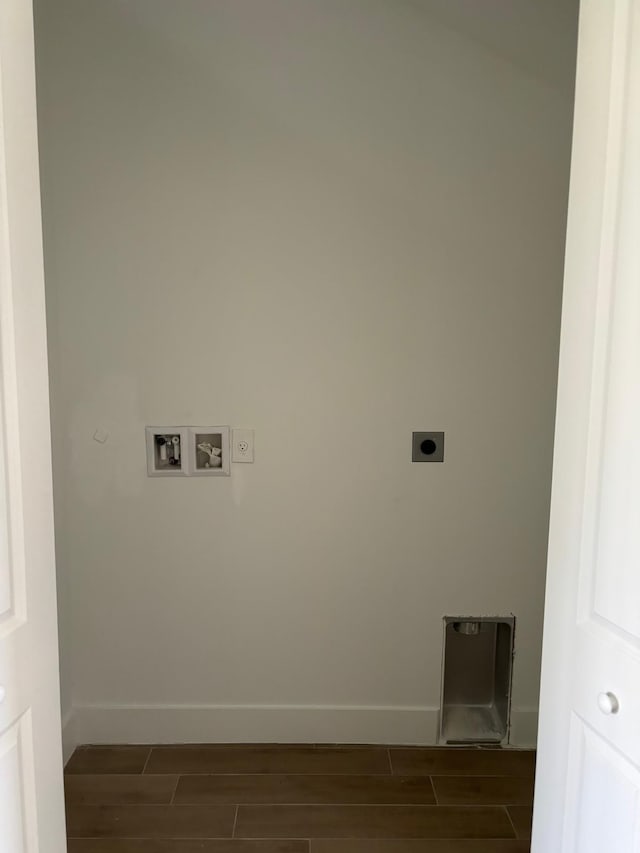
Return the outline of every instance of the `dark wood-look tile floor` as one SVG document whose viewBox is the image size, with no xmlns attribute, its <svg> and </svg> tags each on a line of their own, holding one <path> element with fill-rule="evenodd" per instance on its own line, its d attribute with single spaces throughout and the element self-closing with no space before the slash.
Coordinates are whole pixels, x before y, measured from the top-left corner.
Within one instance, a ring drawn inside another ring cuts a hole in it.
<svg viewBox="0 0 640 853">
<path fill-rule="evenodd" d="M 287 745 L 192 745 L 186 746 L 78 747 L 64 772 L 67 810 L 68 853 L 529 853 L 535 755 L 530 751 L 471 748 L 417 748 Z"/>
</svg>

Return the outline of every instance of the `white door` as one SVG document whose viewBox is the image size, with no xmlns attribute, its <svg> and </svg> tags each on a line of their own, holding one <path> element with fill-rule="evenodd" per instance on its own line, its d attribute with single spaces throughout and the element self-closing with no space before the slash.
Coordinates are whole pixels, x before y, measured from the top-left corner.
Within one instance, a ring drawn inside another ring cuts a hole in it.
<svg viewBox="0 0 640 853">
<path fill-rule="evenodd" d="M 533 853 L 640 852 L 640 0 L 582 0 L 579 38 L 574 142 L 568 226 L 542 678 L 541 715 L 533 842 Z"/>
<path fill-rule="evenodd" d="M 30 0 L 0 0 L 0 853 L 61 853 L 65 851 L 59 695 L 46 338 L 37 143 L 32 9 Z"/>
</svg>

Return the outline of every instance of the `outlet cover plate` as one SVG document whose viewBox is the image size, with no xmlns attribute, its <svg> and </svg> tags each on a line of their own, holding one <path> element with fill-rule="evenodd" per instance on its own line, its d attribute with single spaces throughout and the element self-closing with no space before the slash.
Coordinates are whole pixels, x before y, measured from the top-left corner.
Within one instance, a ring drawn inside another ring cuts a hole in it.
<svg viewBox="0 0 640 853">
<path fill-rule="evenodd" d="M 412 432 L 412 462 L 444 462 L 444 431 L 428 431 L 426 432 Z"/>
<path fill-rule="evenodd" d="M 231 458 L 234 463 L 254 463 L 254 431 L 250 429 L 232 429 L 232 451 Z"/>
</svg>

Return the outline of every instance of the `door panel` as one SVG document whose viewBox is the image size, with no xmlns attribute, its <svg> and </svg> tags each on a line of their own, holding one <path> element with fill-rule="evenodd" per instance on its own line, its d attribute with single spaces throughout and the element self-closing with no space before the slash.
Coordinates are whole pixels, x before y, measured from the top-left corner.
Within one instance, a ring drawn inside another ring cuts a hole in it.
<svg viewBox="0 0 640 853">
<path fill-rule="evenodd" d="M 9 498 L 6 487 L 7 478 L 6 473 L 4 441 L 0 435 L 0 518 L 2 522 L 0 526 L 0 632 L 15 613 L 14 598 L 14 589 L 15 585 L 12 575 L 12 562 L 10 558 L 10 538 L 8 526 L 8 514 Z M 0 423 L 4 423 L 4 413 L 0 407 Z M 5 315 L 0 307 L 0 316 Z"/>
<path fill-rule="evenodd" d="M 636 1 L 618 0 L 613 4 L 614 26 L 609 121 L 609 145 L 605 192 L 605 217 L 602 229 L 592 393 L 585 497 L 584 566 L 581 580 L 592 588 L 589 595 L 592 611 L 622 639 L 625 631 L 632 646 L 640 647 L 640 578 L 636 569 L 640 562 L 640 526 L 638 522 L 640 503 L 640 399 L 637 380 L 640 358 L 640 255 L 637 245 L 637 235 L 640 222 L 640 120 L 637 106 L 640 102 L 640 11 Z"/>
<path fill-rule="evenodd" d="M 18 387 L 16 363 L 13 292 L 14 283 L 10 237 L 8 175 L 6 143 L 0 153 L 5 155 L 0 159 L 0 238 L 2 242 L 0 256 L 0 637 L 5 636 L 25 618 L 25 579 L 23 528 L 20 510 L 21 500 L 20 469 L 19 461 L 20 451 L 18 428 Z M 0 128 L 4 129 L 5 140 L 8 133 L 3 87 L 0 102 Z M 4 82 L 4 69 L 0 65 L 0 81 Z"/>
<path fill-rule="evenodd" d="M 32 731 L 30 713 L 28 712 L 0 736 L 0 826 L 2 830 L 2 839 L 7 851 L 37 851 L 37 838 L 32 829 L 36 822 L 36 811 L 34 777 Z"/>
<path fill-rule="evenodd" d="M 640 674 L 637 657 L 616 640 L 611 640 L 611 633 L 608 629 L 597 626 L 588 630 L 581 628 L 576 637 L 576 647 L 575 665 L 570 682 L 572 689 L 574 710 L 585 722 L 604 737 L 617 749 L 640 767 L 640 694 L 638 678 Z M 605 714 L 600 710 L 598 699 L 601 692 L 609 692 L 616 696 L 620 706 L 618 713 Z"/>
<path fill-rule="evenodd" d="M 640 853 L 640 837 L 639 831 L 640 774 L 637 768 L 576 715 L 572 720 L 569 759 L 569 777 L 575 785 L 576 797 L 567 804 L 566 836 L 569 849 L 582 850 L 621 850 Z M 611 846 L 611 824 L 616 827 L 615 848 Z"/>
<path fill-rule="evenodd" d="M 640 458 L 640 149 L 640 0 L 583 0 L 581 7 L 573 155 L 569 211 L 544 640 L 538 768 L 532 849 L 535 853 L 593 853 L 606 849 L 622 853 L 640 853 Z"/>
<path fill-rule="evenodd" d="M 0 850 L 10 853 L 64 853 L 66 846 L 64 824 L 55 577 L 44 288 L 40 212 L 32 10 L 30 0 L 1 0 L 0 5 Z"/>
</svg>

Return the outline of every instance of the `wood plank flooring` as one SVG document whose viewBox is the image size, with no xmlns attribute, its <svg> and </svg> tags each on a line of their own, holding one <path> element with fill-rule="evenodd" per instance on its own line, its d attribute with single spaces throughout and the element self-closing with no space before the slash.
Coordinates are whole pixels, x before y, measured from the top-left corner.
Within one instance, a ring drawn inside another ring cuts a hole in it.
<svg viewBox="0 0 640 853">
<path fill-rule="evenodd" d="M 530 751 L 472 748 L 402 748 L 371 746 L 247 745 L 79 747 L 65 769 L 68 853 L 529 853 L 535 755 Z"/>
</svg>

